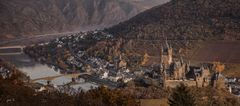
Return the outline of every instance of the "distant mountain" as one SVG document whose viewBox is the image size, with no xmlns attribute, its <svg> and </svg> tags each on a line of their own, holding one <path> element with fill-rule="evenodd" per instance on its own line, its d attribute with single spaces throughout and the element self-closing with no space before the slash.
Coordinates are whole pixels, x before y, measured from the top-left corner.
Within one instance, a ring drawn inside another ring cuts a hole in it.
<svg viewBox="0 0 240 106">
<path fill-rule="evenodd" d="M 0 0 L 0 15 L 1 13 L 0 22 L 0 39 L 6 39 L 19 37 L 38 34 L 50 33 L 67 31 L 82 30 L 87 30 L 106 27 L 116 24 L 133 16 L 139 13 L 156 5 L 161 4 L 169 0 Z"/>
<path fill-rule="evenodd" d="M 212 39 L 223 39 L 227 40 L 232 39 L 237 40 L 235 39 L 240 39 L 240 0 L 173 0 L 165 4 L 148 10 L 136 16 L 125 22 L 119 24 L 106 30 L 107 31 L 115 35 L 122 36 L 126 38 L 155 40 L 157 39 L 161 39 L 165 36 L 169 39 L 181 40 Z"/>
</svg>

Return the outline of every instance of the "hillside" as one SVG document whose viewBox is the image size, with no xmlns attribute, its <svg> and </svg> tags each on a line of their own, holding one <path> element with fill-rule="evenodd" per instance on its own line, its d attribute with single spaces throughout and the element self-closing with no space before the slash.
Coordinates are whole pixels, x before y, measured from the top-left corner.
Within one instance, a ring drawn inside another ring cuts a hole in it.
<svg viewBox="0 0 240 106">
<path fill-rule="evenodd" d="M 83 0 L 37 0 L 39 1 L 33 0 L 0 0 L 0 15 L 1 13 L 0 22 L 0 39 L 9 39 L 26 36 L 40 34 L 52 33 L 68 31 L 91 30 L 91 29 L 107 27 L 116 24 L 133 16 L 139 13 L 156 5 L 161 4 L 168 0 L 149 0 L 151 1 L 143 0 Z"/>
<path fill-rule="evenodd" d="M 205 43 L 210 41 L 225 40 L 240 40 L 240 4 L 240 0 L 173 0 L 169 2 L 160 6 L 155 7 L 144 12 L 143 12 L 127 21 L 124 22 L 105 30 L 107 32 L 117 36 L 117 37 L 121 37 L 128 41 L 128 43 L 125 43 L 125 51 L 136 54 L 144 55 L 146 52 L 150 55 L 155 56 L 159 56 L 160 49 L 162 44 L 164 44 L 164 40 L 167 38 L 175 50 L 173 51 L 176 55 L 185 57 L 191 59 L 195 54 L 198 49 L 203 47 Z M 223 59 L 229 58 L 230 54 L 226 54 L 222 53 L 220 55 L 222 59 L 216 59 L 216 61 L 220 61 Z M 207 55 L 215 56 L 215 51 L 214 51 Z M 203 52 L 208 49 L 201 49 Z M 220 45 L 214 45 L 217 46 L 222 46 Z M 212 50 L 215 50 L 213 47 Z"/>
<path fill-rule="evenodd" d="M 160 6 L 153 8 L 134 17 L 127 21 L 113 27 L 107 30 L 109 32 L 127 38 L 131 38 L 136 39 L 134 38 L 145 39 L 161 39 L 164 33 L 168 39 L 178 39 L 176 40 L 185 39 L 193 39 L 191 40 L 200 39 L 240 39 L 240 8 L 240 0 L 172 0 L 172 1 Z"/>
</svg>

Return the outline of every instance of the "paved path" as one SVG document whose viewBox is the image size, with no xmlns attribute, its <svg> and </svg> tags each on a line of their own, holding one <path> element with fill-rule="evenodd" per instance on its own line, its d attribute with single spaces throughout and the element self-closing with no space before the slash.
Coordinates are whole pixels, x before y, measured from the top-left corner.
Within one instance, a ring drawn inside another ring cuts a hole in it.
<svg viewBox="0 0 240 106">
<path fill-rule="evenodd" d="M 13 40 L 0 40 L 0 46 L 11 45 L 29 45 L 37 43 L 41 43 L 53 40 L 53 39 L 63 36 L 74 34 L 81 32 L 79 31 L 75 32 L 71 32 L 57 33 L 48 34 L 36 35 L 32 35 L 28 37 L 17 38 Z"/>
</svg>

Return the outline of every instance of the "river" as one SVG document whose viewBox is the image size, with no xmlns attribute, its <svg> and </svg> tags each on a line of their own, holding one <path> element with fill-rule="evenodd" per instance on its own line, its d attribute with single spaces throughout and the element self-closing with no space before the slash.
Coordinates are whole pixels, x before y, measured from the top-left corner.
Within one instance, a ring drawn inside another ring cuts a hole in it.
<svg viewBox="0 0 240 106">
<path fill-rule="evenodd" d="M 1 55 L 0 58 L 1 58 L 15 65 L 17 68 L 28 76 L 29 76 L 31 80 L 42 78 L 58 76 L 61 75 L 59 71 L 55 71 L 54 69 L 49 67 L 46 65 L 41 64 L 35 61 L 26 55 L 24 54 L 16 54 L 14 55 Z M 67 77 L 60 77 L 50 81 L 55 85 L 63 85 L 67 83 L 71 82 L 71 78 Z M 45 84 L 47 83 L 47 80 L 39 80 L 38 83 Z"/>
<path fill-rule="evenodd" d="M 0 55 L 0 58 L 5 60 L 15 65 L 20 71 L 24 73 L 28 76 L 29 76 L 31 80 L 42 78 L 53 77 L 61 75 L 60 71 L 57 71 L 47 65 L 44 65 L 37 62 L 32 59 L 28 56 L 24 54 L 15 54 L 13 55 Z M 71 85 L 71 87 L 77 90 L 80 88 L 85 91 L 87 91 L 93 88 L 99 87 L 98 86 L 98 85 L 88 82 L 82 82 L 82 83 Z M 51 84 L 53 84 L 55 86 L 59 86 L 64 85 L 71 82 L 72 80 L 72 78 L 68 76 L 63 76 L 61 77 L 56 78 L 52 80 L 51 79 Z M 45 85 L 47 84 L 47 80 L 39 80 L 35 82 L 38 83 Z"/>
</svg>

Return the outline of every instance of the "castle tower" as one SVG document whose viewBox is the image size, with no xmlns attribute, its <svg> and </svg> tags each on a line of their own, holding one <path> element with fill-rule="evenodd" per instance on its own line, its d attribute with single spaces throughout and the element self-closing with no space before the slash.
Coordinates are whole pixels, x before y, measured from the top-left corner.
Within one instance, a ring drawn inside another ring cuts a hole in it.
<svg viewBox="0 0 240 106">
<path fill-rule="evenodd" d="M 171 44 L 170 46 L 168 42 L 166 37 L 166 39 L 165 41 L 167 56 L 168 54 L 168 64 L 171 64 L 172 62 L 173 48 L 172 49 Z"/>
<path fill-rule="evenodd" d="M 168 47 L 168 62 L 170 65 L 173 61 L 172 60 L 173 50 L 171 46 L 169 49 Z"/>
<path fill-rule="evenodd" d="M 164 50 L 163 46 L 161 46 L 160 55 L 160 59 L 161 59 L 160 63 L 163 64 L 163 56 Z"/>
<path fill-rule="evenodd" d="M 167 41 L 165 43 L 165 47 L 163 47 L 162 45 L 160 54 L 161 60 L 161 62 L 165 64 L 167 66 L 169 66 L 173 61 L 172 57 L 173 53 L 173 48 L 170 46 L 169 45 Z"/>
</svg>

